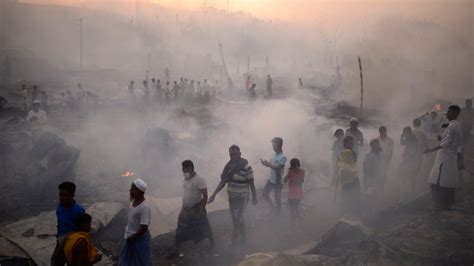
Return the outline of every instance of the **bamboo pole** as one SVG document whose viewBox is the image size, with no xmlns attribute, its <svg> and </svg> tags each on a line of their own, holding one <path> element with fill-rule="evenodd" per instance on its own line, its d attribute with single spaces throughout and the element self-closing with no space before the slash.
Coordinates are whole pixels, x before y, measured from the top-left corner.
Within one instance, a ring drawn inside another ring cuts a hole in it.
<svg viewBox="0 0 474 266">
<path fill-rule="evenodd" d="M 360 73 L 360 87 L 361 91 L 360 106 L 360 117 L 362 117 L 363 113 L 363 100 L 364 96 L 363 81 L 363 72 L 362 67 L 361 60 L 360 56 L 358 56 L 358 60 Z"/>
<path fill-rule="evenodd" d="M 230 81 L 230 75 L 229 75 L 227 67 L 225 61 L 222 50 L 222 45 L 223 44 L 219 43 L 220 54 L 221 56 L 224 68 L 225 70 L 226 76 Z"/>
</svg>

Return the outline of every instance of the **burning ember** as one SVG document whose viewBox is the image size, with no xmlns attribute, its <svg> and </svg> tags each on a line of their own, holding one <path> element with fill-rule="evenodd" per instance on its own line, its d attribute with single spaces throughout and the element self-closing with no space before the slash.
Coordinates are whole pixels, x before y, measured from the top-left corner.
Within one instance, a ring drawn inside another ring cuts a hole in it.
<svg viewBox="0 0 474 266">
<path fill-rule="evenodd" d="M 436 112 L 440 112 L 441 110 L 441 104 L 437 103 L 436 103 L 434 107 L 434 109 Z"/>
<path fill-rule="evenodd" d="M 131 177 L 135 175 L 135 173 L 131 171 L 127 171 L 129 170 L 126 171 L 120 176 L 125 177 Z"/>
</svg>

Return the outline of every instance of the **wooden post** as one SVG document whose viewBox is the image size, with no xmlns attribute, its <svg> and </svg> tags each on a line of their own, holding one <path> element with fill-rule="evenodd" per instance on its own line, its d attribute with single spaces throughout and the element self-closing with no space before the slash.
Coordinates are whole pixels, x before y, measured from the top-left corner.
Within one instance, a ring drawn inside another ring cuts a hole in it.
<svg viewBox="0 0 474 266">
<path fill-rule="evenodd" d="M 360 56 L 358 56 L 358 60 L 360 73 L 360 87 L 361 91 L 360 106 L 360 117 L 362 117 L 363 113 L 363 98 L 364 94 L 363 83 L 363 72 L 362 67 L 361 60 Z"/>
</svg>

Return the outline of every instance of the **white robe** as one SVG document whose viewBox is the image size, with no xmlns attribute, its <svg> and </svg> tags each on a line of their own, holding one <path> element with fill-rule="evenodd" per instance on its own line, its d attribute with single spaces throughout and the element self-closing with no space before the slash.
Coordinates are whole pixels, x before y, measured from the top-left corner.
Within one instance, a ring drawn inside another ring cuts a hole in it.
<svg viewBox="0 0 474 266">
<path fill-rule="evenodd" d="M 458 185 L 457 155 L 460 150 L 460 125 L 458 121 L 454 120 L 449 122 L 449 125 L 444 132 L 442 139 L 440 143 L 441 149 L 437 153 L 434 163 L 428 182 L 432 184 L 438 184 L 443 187 L 450 188 L 456 188 Z"/>
</svg>

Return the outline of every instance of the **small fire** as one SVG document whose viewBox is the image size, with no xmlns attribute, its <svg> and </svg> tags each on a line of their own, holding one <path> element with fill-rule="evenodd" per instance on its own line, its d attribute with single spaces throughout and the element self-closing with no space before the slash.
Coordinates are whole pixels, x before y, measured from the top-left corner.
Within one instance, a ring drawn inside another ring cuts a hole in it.
<svg viewBox="0 0 474 266">
<path fill-rule="evenodd" d="M 437 103 L 436 103 L 434 107 L 434 109 L 436 112 L 440 112 L 441 110 L 441 104 Z"/>
<path fill-rule="evenodd" d="M 131 177 L 135 175 L 135 173 L 131 171 L 127 171 L 129 170 L 126 171 L 120 176 L 125 177 Z"/>
</svg>

